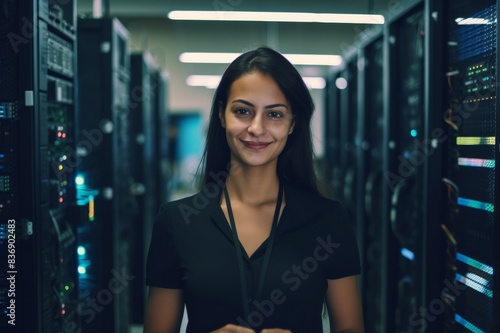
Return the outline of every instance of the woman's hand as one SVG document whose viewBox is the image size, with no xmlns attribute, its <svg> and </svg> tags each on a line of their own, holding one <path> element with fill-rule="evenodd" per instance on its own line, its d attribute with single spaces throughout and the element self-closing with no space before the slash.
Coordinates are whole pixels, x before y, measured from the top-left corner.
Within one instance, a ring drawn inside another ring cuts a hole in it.
<svg viewBox="0 0 500 333">
<path fill-rule="evenodd" d="M 233 325 L 234 324 L 229 324 L 221 328 L 211 332 L 209 333 L 255 333 L 255 331 L 251 329 L 245 327 Z M 289 330 L 275 329 L 265 329 L 260 332 L 261 333 L 293 333 Z"/>
</svg>

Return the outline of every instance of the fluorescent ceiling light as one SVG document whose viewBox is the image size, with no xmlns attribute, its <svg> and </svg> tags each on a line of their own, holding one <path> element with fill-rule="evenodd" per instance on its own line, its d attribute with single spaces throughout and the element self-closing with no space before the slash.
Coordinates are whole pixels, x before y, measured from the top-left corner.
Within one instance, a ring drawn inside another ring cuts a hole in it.
<svg viewBox="0 0 500 333">
<path fill-rule="evenodd" d="M 168 13 L 168 18 L 174 20 L 189 20 L 212 21 L 246 21 L 269 22 L 289 22 L 312 23 L 340 23 L 363 24 L 384 24 L 385 20 L 383 15 L 365 14 L 344 14 L 322 13 L 279 12 L 263 12 L 241 11 L 172 11 Z"/>
<path fill-rule="evenodd" d="M 196 86 L 205 87 L 209 89 L 216 89 L 221 79 L 221 75 L 190 75 L 186 80 L 186 84 L 190 86 Z M 309 89 L 323 89 L 326 85 L 324 78 L 320 77 L 303 77 L 303 79 Z"/>
<path fill-rule="evenodd" d="M 337 66 L 342 63 L 342 57 L 338 55 L 327 55 L 305 54 L 283 54 L 292 64 L 299 65 L 318 65 Z"/>
<path fill-rule="evenodd" d="M 230 63 L 234 61 L 241 53 L 220 53 L 198 52 L 186 52 L 179 55 L 179 60 L 184 63 Z"/>
<path fill-rule="evenodd" d="M 197 52 L 185 52 L 180 55 L 179 60 L 184 63 L 230 63 L 240 55 L 240 53 L 219 53 Z M 342 57 L 338 55 L 327 55 L 305 54 L 283 54 L 293 65 L 314 65 L 337 66 L 342 63 Z"/>
<path fill-rule="evenodd" d="M 324 78 L 320 77 L 303 77 L 303 79 L 309 89 L 322 89 L 326 86 L 326 82 Z"/>
<path fill-rule="evenodd" d="M 218 85 L 221 79 L 221 75 L 189 75 L 186 80 L 186 84 L 189 86 L 198 86 L 205 87 L 211 89 L 215 89 Z"/>
</svg>

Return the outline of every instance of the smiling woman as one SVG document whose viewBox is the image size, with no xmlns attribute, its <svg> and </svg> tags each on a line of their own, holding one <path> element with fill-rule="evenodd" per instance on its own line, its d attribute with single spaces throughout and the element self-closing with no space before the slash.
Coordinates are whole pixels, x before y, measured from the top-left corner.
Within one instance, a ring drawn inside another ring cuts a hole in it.
<svg viewBox="0 0 500 333">
<path fill-rule="evenodd" d="M 255 167 L 257 165 L 270 164 L 271 169 L 276 170 L 278 157 L 286 144 L 288 137 L 293 131 L 293 114 L 284 95 L 272 77 L 257 72 L 242 76 L 233 83 L 226 108 L 218 111 L 222 126 L 226 129 L 226 137 L 231 153 L 231 160 L 236 163 L 239 168 L 243 169 L 246 165 Z"/>
<path fill-rule="evenodd" d="M 280 53 L 268 48 L 260 48 L 241 55 L 226 70 L 216 91 L 213 102 L 203 164 L 203 179 L 201 191 L 196 195 L 166 204 L 156 220 L 148 258 L 146 283 L 151 287 L 145 321 L 145 333 L 178 332 L 185 303 L 189 320 L 187 332 L 237 333 L 254 332 L 322 332 L 322 310 L 326 301 L 332 332 L 364 332 L 356 278 L 360 271 L 358 249 L 347 220 L 345 210 L 339 202 L 323 198 L 318 191 L 313 163 L 310 122 L 314 106 L 307 87 L 295 68 Z"/>
<path fill-rule="evenodd" d="M 288 138 L 278 160 L 277 173 L 284 179 L 307 191 L 319 193 L 313 166 L 313 153 L 310 124 L 314 106 L 310 93 L 301 76 L 292 64 L 282 55 L 275 51 L 268 48 L 262 48 L 246 53 L 237 58 L 226 70 L 215 93 L 209 124 L 204 160 L 204 174 L 202 184 L 211 183 L 210 173 L 227 172 L 231 155 L 225 131 L 219 115 L 222 109 L 227 115 L 227 109 L 237 99 L 244 99 L 236 96 L 236 90 L 250 94 L 250 89 L 254 89 L 252 95 L 270 94 L 267 89 L 273 89 L 273 98 L 267 97 L 270 101 L 262 104 L 267 107 L 276 104 L 281 104 L 287 107 L 287 119 L 293 118 L 293 133 Z M 255 111 L 255 104 L 253 109 L 248 109 L 253 102 L 245 100 L 247 104 L 239 102 L 250 111 Z M 258 88 L 261 83 L 266 83 L 266 87 Z M 252 85 L 257 80 L 262 82 Z"/>
</svg>

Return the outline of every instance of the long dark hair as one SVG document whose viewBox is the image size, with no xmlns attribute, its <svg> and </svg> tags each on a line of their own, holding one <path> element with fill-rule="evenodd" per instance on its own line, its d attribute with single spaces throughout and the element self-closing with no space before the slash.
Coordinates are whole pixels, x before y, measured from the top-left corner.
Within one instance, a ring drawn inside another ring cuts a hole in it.
<svg viewBox="0 0 500 333">
<path fill-rule="evenodd" d="M 279 86 L 291 106 L 295 123 L 293 132 L 289 135 L 286 145 L 278 158 L 277 173 L 280 180 L 306 191 L 319 194 L 316 176 L 313 161 L 313 151 L 310 126 L 310 122 L 314 108 L 314 104 L 308 89 L 295 67 L 281 54 L 268 47 L 259 48 L 242 54 L 229 65 L 222 77 L 213 99 L 205 148 L 201 163 L 202 169 L 202 187 L 216 181 L 220 183 L 229 174 L 230 162 L 230 150 L 227 142 L 225 130 L 222 126 L 219 116 L 219 110 L 224 110 L 228 101 L 230 90 L 234 81 L 246 74 L 257 72 L 271 76 Z"/>
</svg>

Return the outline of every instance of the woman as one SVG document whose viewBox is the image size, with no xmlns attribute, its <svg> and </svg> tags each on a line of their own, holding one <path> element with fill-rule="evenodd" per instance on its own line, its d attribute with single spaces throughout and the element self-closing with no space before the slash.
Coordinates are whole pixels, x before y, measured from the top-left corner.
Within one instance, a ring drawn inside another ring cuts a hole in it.
<svg viewBox="0 0 500 333">
<path fill-rule="evenodd" d="M 204 156 L 204 173 L 202 190 L 194 196 L 166 204 L 157 218 L 149 251 L 146 282 L 150 287 L 145 323 L 145 333 L 178 332 L 185 303 L 189 320 L 187 332 L 288 332 L 301 333 L 322 332 L 322 309 L 326 301 L 332 332 L 364 332 L 356 276 L 360 270 L 357 246 L 348 225 L 344 208 L 337 202 L 321 197 L 317 188 L 313 165 L 310 121 L 314 106 L 308 90 L 296 69 L 280 53 L 264 47 L 243 54 L 230 65 L 224 74 L 214 96 Z"/>
</svg>

